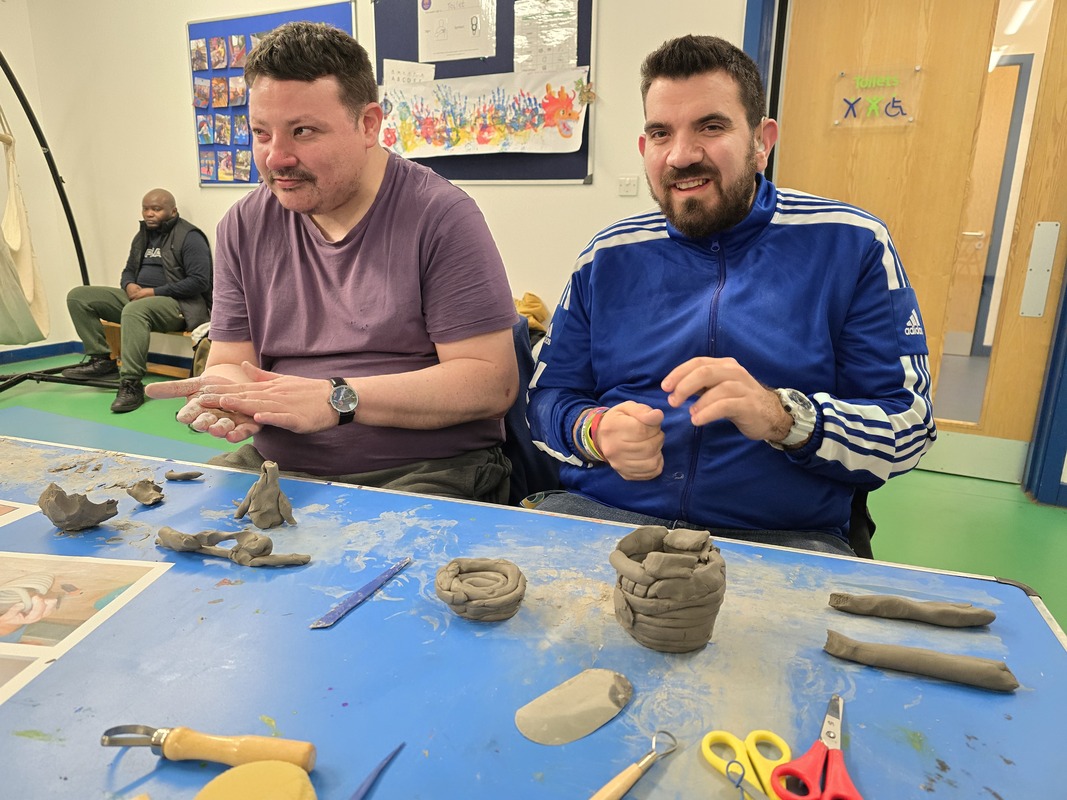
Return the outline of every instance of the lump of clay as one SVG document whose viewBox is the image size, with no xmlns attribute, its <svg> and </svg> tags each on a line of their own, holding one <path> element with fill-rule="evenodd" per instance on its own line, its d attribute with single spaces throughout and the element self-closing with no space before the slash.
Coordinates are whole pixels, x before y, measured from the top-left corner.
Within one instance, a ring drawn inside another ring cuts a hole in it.
<svg viewBox="0 0 1067 800">
<path fill-rule="evenodd" d="M 261 529 L 268 529 L 279 526 L 284 522 L 295 524 L 290 501 L 281 490 L 279 484 L 279 471 L 277 463 L 266 460 L 262 465 L 260 478 L 251 487 L 235 513 L 234 518 L 239 520 L 247 513 L 252 523 Z"/>
<path fill-rule="evenodd" d="M 149 506 L 155 505 L 162 501 L 163 497 L 161 486 L 157 485 L 150 479 L 144 479 L 139 481 L 127 488 L 127 493 L 142 504 Z"/>
<path fill-rule="evenodd" d="M 172 470 L 165 473 L 165 478 L 169 481 L 191 481 L 202 476 L 205 473 L 198 471 L 193 471 L 179 472 Z"/>
<path fill-rule="evenodd" d="M 269 537 L 252 531 L 244 531 L 236 533 L 217 531 L 202 531 L 196 534 L 187 534 L 164 525 L 157 533 L 156 544 L 178 552 L 197 552 L 201 554 L 226 558 L 240 565 L 253 567 L 270 566 L 286 566 L 303 565 L 310 562 L 310 554 L 281 554 L 273 553 L 273 542 Z M 235 539 L 237 543 L 230 549 L 215 546 L 220 542 Z"/>
<path fill-rule="evenodd" d="M 99 504 L 91 501 L 83 494 L 67 494 L 63 489 L 53 482 L 43 491 L 38 500 L 38 504 L 42 511 L 58 529 L 70 532 L 83 530 L 93 527 L 118 514 L 117 500 L 111 499 Z"/>
<path fill-rule="evenodd" d="M 515 563 L 502 559 L 476 559 L 458 558 L 451 561 L 437 572 L 435 580 L 435 592 L 457 615 L 469 619 L 483 621 L 496 621 L 509 619 L 517 612 L 525 593 L 526 579 Z"/>
<path fill-rule="evenodd" d="M 669 530 L 662 526 L 641 526 L 623 538 L 608 558 L 619 576 L 614 592 L 615 617 L 627 632 L 642 645 L 663 652 L 688 652 L 703 648 L 711 638 L 716 618 L 724 597 L 726 587 L 725 564 L 718 548 L 713 545 L 709 531 Z"/>
</svg>

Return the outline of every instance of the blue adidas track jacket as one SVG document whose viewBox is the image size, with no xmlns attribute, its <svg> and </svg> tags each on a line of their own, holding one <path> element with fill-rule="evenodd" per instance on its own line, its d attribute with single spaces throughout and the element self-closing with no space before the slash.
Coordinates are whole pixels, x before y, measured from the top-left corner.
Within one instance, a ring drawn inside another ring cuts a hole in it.
<svg viewBox="0 0 1067 800">
<path fill-rule="evenodd" d="M 711 528 L 822 531 L 846 537 L 853 490 L 874 487 L 914 467 L 936 437 L 929 392 L 928 350 L 919 308 L 885 224 L 862 210 L 839 202 L 776 187 L 762 176 L 751 213 L 737 226 L 703 240 L 691 240 L 672 228 L 659 211 L 631 216 L 601 231 L 581 254 L 545 337 L 530 387 L 528 419 L 536 446 L 560 460 L 563 487 L 606 504 L 666 519 L 684 520 Z M 659 383 L 676 366 L 696 356 L 733 357 L 765 386 L 803 390 L 817 408 L 818 418 L 812 440 L 800 450 L 784 452 L 742 436 L 729 420 L 693 427 L 687 405 L 672 410 Z M 585 465 L 570 440 L 578 413 L 591 406 L 612 406 L 629 399 L 664 410 L 664 470 L 652 481 L 625 481 L 606 464 Z"/>
</svg>

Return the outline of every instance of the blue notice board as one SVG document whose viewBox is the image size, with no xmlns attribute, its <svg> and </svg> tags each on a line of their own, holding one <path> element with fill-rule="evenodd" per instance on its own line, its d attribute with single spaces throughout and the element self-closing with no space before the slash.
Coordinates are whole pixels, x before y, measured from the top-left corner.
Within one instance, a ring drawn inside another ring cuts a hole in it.
<svg viewBox="0 0 1067 800">
<path fill-rule="evenodd" d="M 247 55 L 262 36 L 282 24 L 295 21 L 321 22 L 332 25 L 354 35 L 354 9 L 351 1 L 280 12 L 189 23 L 187 34 L 198 170 L 200 185 L 231 185 L 235 183 L 256 184 L 259 178 L 251 153 L 251 137 L 248 117 L 248 91 L 244 79 L 244 66 Z"/>
</svg>

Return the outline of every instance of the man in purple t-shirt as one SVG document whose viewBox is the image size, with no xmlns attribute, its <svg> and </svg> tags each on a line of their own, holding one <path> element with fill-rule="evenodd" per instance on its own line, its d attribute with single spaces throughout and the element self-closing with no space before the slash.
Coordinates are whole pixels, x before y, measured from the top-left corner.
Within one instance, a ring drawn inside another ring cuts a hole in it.
<svg viewBox="0 0 1067 800">
<path fill-rule="evenodd" d="M 518 379 L 511 328 L 517 318 L 502 261 L 479 209 L 467 195 L 431 171 L 386 151 L 377 142 L 383 115 L 367 52 L 347 34 L 325 25 L 288 23 L 266 36 L 250 55 L 246 67 L 254 157 L 264 184 L 237 203 L 219 224 L 210 356 L 201 378 L 152 385 L 152 397 L 188 397 L 177 420 L 232 442 L 255 440 L 217 462 L 254 468 L 264 459 L 276 461 L 283 470 L 377 486 L 491 501 L 506 501 L 510 467 L 500 451 L 503 417 L 518 393 Z"/>
</svg>

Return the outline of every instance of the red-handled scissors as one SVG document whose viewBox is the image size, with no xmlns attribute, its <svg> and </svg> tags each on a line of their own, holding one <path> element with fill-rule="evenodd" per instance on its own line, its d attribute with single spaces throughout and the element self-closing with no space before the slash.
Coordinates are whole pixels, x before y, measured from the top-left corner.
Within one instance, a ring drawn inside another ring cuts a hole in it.
<svg viewBox="0 0 1067 800">
<path fill-rule="evenodd" d="M 773 790 L 784 800 L 863 800 L 853 784 L 846 769 L 840 743 L 844 702 L 836 693 L 830 699 L 819 738 L 803 756 L 775 768 L 772 773 Z M 792 782 L 782 783 L 783 779 L 793 779 L 803 784 L 803 793 L 798 793 L 788 788 Z"/>
</svg>

